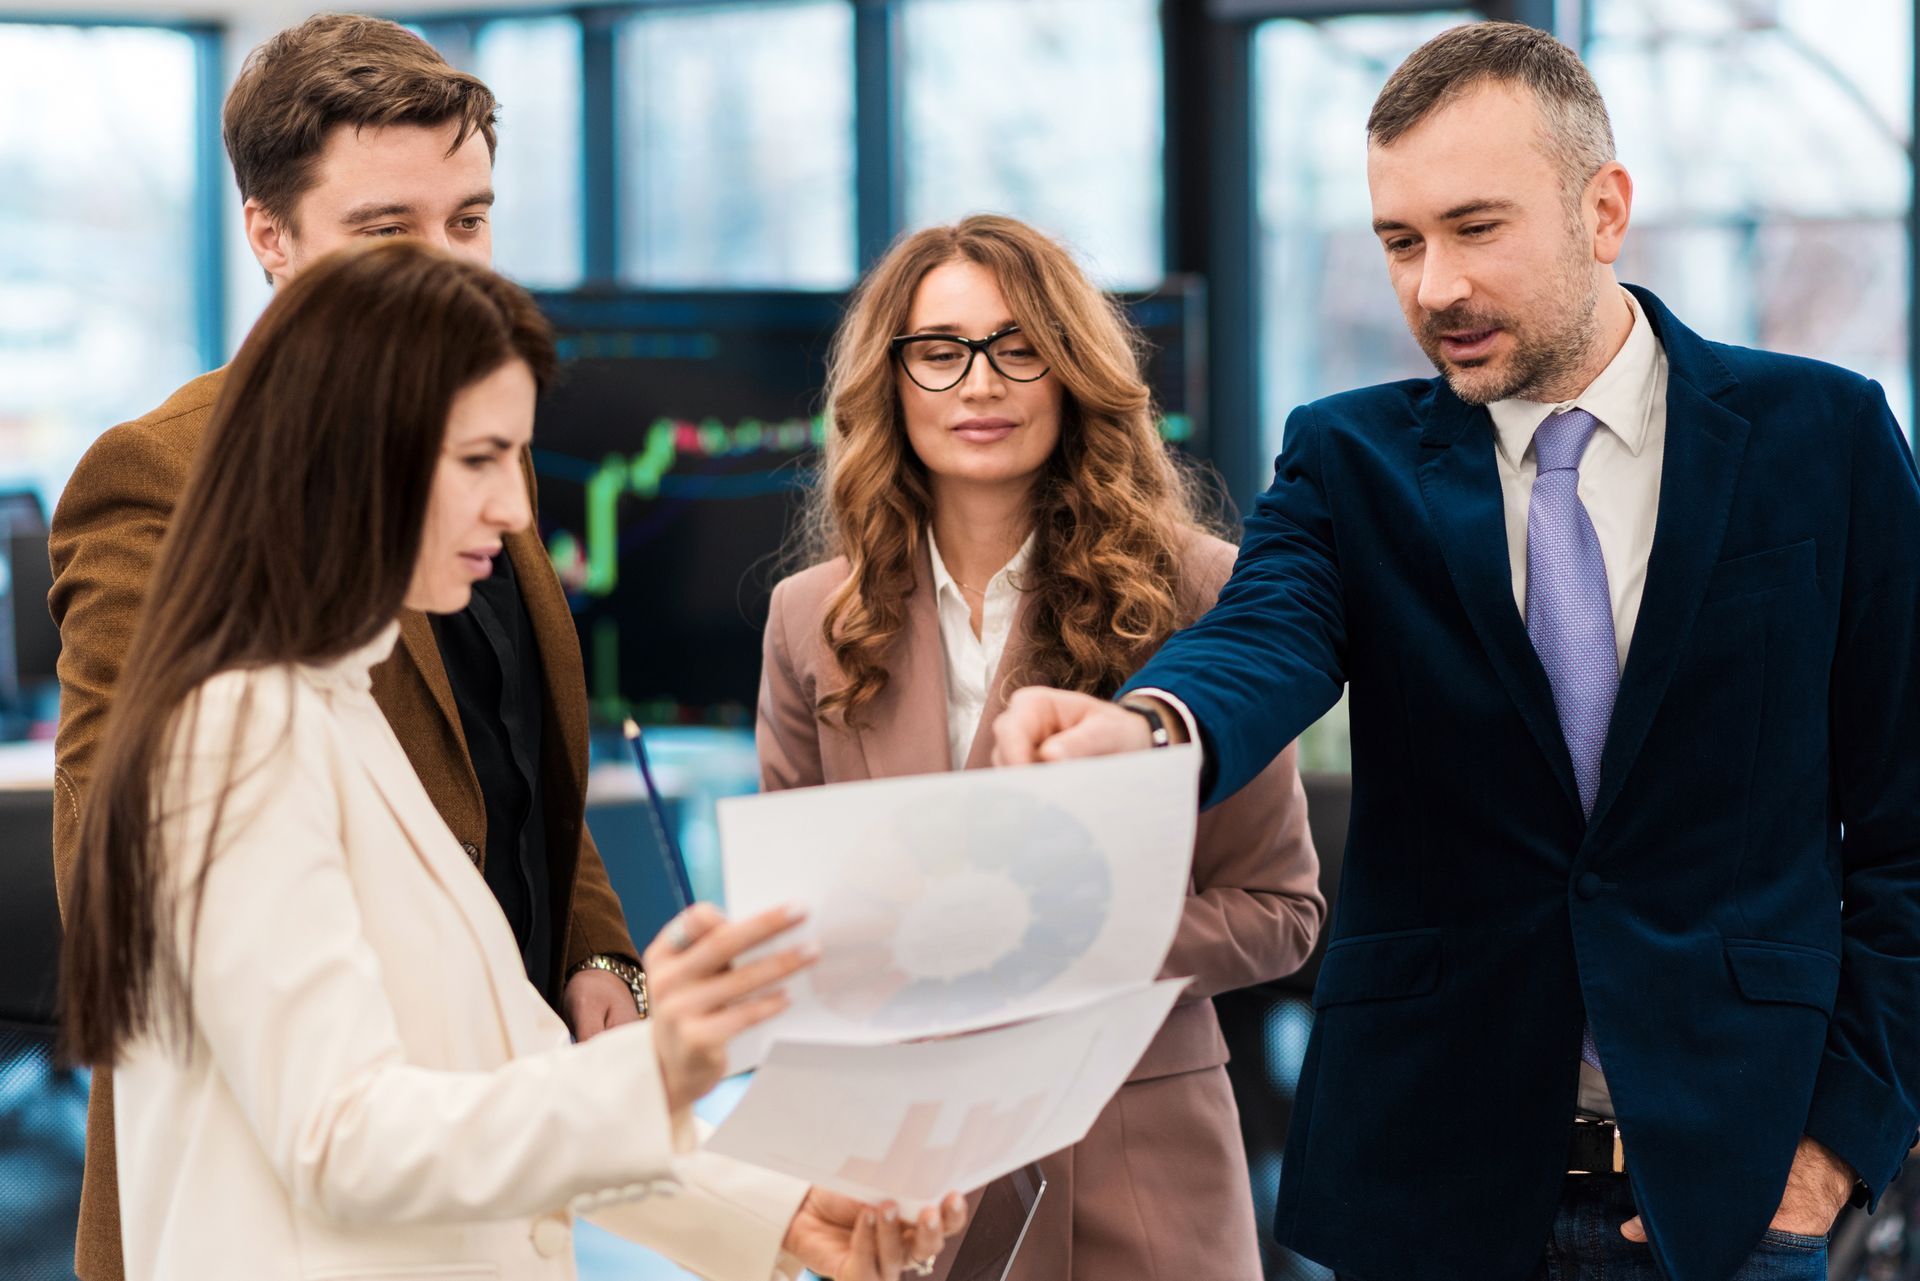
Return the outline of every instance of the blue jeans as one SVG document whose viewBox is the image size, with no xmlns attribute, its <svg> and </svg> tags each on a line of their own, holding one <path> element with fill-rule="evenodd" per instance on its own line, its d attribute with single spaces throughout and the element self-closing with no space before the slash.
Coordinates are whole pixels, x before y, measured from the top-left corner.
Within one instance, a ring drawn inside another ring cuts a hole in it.
<svg viewBox="0 0 1920 1281">
<path fill-rule="evenodd" d="M 1618 1230 L 1636 1211 L 1626 1176 L 1605 1175 L 1568 1177 L 1545 1257 L 1531 1281 L 1664 1281 L 1646 1244 L 1628 1241 Z M 1768 1229 L 1747 1262 L 1728 1281 L 1827 1281 L 1827 1239 L 1817 1236 L 1804 1236 Z"/>
</svg>

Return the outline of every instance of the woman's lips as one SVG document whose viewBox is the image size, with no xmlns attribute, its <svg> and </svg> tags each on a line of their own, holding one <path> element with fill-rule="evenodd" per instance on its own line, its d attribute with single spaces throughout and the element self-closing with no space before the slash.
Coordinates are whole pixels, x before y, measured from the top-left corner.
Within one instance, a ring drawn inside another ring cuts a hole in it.
<svg viewBox="0 0 1920 1281">
<path fill-rule="evenodd" d="M 485 579 L 491 575 L 493 566 L 493 553 L 481 552 L 462 552 L 458 556 L 476 579 Z"/>
<path fill-rule="evenodd" d="M 956 425 L 952 430 L 960 439 L 973 443 L 990 443 L 1004 439 L 1017 429 L 1017 424 L 1002 418 L 980 418 L 968 420 Z"/>
<path fill-rule="evenodd" d="M 1457 362 L 1465 362 L 1483 358 L 1490 354 L 1495 341 L 1503 331 L 1497 328 L 1443 335 L 1439 340 L 1442 352 L 1448 359 Z"/>
</svg>

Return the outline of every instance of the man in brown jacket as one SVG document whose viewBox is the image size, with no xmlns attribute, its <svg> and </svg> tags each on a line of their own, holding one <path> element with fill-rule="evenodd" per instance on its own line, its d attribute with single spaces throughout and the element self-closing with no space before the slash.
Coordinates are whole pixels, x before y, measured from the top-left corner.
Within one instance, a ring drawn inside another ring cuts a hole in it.
<svg viewBox="0 0 1920 1281">
<path fill-rule="evenodd" d="M 637 1017 L 635 948 L 584 819 L 587 713 L 578 642 L 563 594 L 536 531 L 513 534 L 466 612 L 439 619 L 406 612 L 394 657 L 374 672 L 376 697 L 437 808 L 485 877 L 513 928 L 532 982 L 559 1007 L 579 1039 Z M 224 135 L 241 193 L 248 244 L 272 281 L 283 281 L 326 252 L 364 236 L 413 235 L 483 263 L 490 261 L 495 98 L 478 79 L 455 71 L 424 42 L 391 22 L 328 14 L 281 33 L 251 54 L 224 106 Z M 56 749 L 54 846 L 57 882 L 63 894 L 74 859 L 89 778 L 113 693 L 171 513 L 186 483 L 224 376 L 217 370 L 187 384 L 155 411 L 102 435 L 77 466 L 56 509 L 49 542 L 55 578 L 49 604 L 61 634 L 61 710 Z M 123 1276 L 109 1075 L 95 1075 L 74 1269 L 84 1281 L 119 1281 Z"/>
</svg>

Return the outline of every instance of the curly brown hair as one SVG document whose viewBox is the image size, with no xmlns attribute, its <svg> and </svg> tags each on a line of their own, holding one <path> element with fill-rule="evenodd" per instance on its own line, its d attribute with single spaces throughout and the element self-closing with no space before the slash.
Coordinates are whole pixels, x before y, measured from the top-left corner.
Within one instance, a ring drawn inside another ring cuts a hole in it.
<svg viewBox="0 0 1920 1281">
<path fill-rule="evenodd" d="M 916 289 L 931 269 L 950 262 L 971 262 L 993 274 L 1015 320 L 1040 352 L 1064 392 L 1060 440 L 1035 489 L 1033 558 L 1021 585 L 1028 595 L 1033 644 L 1008 680 L 1108 695 L 1179 627 L 1190 621 L 1179 590 L 1180 551 L 1194 533 L 1215 528 L 1199 514 L 1205 481 L 1175 457 L 1160 436 L 1142 368 L 1142 343 L 1115 303 L 1094 286 L 1064 247 L 1020 220 L 977 214 L 952 225 L 924 229 L 901 238 L 859 285 L 835 337 L 829 360 L 825 462 L 807 496 L 804 560 L 818 562 L 846 556 L 850 573 L 828 600 L 821 631 L 847 683 L 819 699 L 818 715 L 848 724 L 888 683 L 887 653 L 902 627 L 933 505 L 926 469 L 909 445 L 889 340 L 904 331 Z"/>
</svg>

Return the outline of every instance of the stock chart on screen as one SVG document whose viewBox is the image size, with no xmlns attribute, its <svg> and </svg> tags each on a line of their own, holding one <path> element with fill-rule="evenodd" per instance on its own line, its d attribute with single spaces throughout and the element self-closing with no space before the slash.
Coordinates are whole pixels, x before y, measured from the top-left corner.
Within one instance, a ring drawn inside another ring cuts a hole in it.
<svg viewBox="0 0 1920 1281">
<path fill-rule="evenodd" d="M 733 293 L 674 295 L 545 294 L 539 300 L 558 330 L 564 373 L 541 401 L 532 453 L 539 483 L 539 526 L 575 612 L 595 713 L 610 717 L 632 714 L 649 724 L 751 724 L 768 596 L 787 563 L 781 558 L 824 437 L 822 395 L 828 346 L 847 301 L 844 293 Z M 1168 439 L 1197 447 L 1204 422 L 1203 298 L 1197 282 L 1182 279 L 1123 301 L 1150 345 L 1149 375 Z"/>
</svg>

